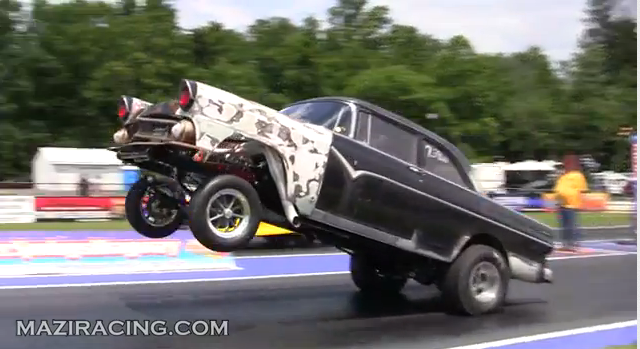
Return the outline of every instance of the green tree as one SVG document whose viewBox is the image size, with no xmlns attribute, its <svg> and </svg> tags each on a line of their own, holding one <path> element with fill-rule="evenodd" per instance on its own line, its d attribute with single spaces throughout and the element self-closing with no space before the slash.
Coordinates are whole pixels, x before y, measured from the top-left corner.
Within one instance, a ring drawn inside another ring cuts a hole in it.
<svg viewBox="0 0 640 349">
<path fill-rule="evenodd" d="M 176 97 L 178 80 L 188 78 L 206 82 L 278 109 L 296 100 L 325 95 L 347 95 L 365 99 L 411 119 L 455 142 L 473 161 L 484 161 L 500 155 L 511 161 L 559 156 L 561 152 L 570 149 L 595 155 L 605 168 L 628 169 L 628 143 L 616 136 L 617 128 L 637 123 L 636 41 L 636 19 L 628 14 L 629 4 L 620 0 L 586 0 L 586 29 L 573 58 L 556 69 L 542 49 L 535 47 L 514 54 L 486 54 L 476 52 L 467 38 L 460 36 L 439 40 L 410 26 L 394 23 L 386 6 L 369 6 L 366 0 L 338 0 L 328 11 L 328 24 L 324 27 L 312 16 L 297 24 L 286 18 L 266 18 L 257 20 L 243 33 L 213 22 L 190 30 L 180 29 L 173 4 L 165 0 L 103 2 L 34 0 L 30 11 L 21 8 L 19 0 L 0 0 L 0 159 L 0 179 L 28 178 L 31 158 L 39 146 L 105 147 L 118 126 L 114 105 L 121 94 L 131 95 L 154 102 Z M 438 113 L 439 119 L 426 119 L 425 114 Z"/>
</svg>

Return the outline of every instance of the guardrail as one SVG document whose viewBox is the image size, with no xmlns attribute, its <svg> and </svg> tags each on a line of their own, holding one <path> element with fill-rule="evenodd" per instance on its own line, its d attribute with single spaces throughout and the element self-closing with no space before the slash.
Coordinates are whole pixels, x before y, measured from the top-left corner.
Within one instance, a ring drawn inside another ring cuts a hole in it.
<svg viewBox="0 0 640 349">
<path fill-rule="evenodd" d="M 528 191 L 524 192 L 517 190 L 507 190 L 499 192 L 488 192 L 485 195 L 502 204 L 513 209 L 523 211 L 541 210 L 546 211 L 554 211 L 558 206 L 556 199 L 555 194 L 549 191 Z M 612 195 L 605 192 L 587 192 L 582 195 L 582 207 L 579 208 L 584 211 L 602 211 L 606 210 L 613 211 L 630 211 L 635 210 L 635 202 L 633 196 L 628 196 Z"/>
<path fill-rule="evenodd" d="M 39 183 L 37 184 L 29 182 L 0 182 L 0 195 L 16 195 L 47 196 L 122 196 L 126 195 L 128 188 L 131 184 L 123 183 L 89 183 L 86 190 L 80 187 L 79 183 Z"/>
<path fill-rule="evenodd" d="M 87 219 L 115 219 L 124 217 L 124 196 L 99 196 L 93 197 L 71 196 L 40 196 L 18 195 L 5 195 L 0 197 L 0 223 L 31 223 L 42 220 Z"/>
</svg>

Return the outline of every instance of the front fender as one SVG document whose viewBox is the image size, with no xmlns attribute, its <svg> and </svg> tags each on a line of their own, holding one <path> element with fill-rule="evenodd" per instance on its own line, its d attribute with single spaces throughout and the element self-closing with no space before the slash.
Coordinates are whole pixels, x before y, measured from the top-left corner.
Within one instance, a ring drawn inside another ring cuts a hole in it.
<svg viewBox="0 0 640 349">
<path fill-rule="evenodd" d="M 294 204 L 300 214 L 307 215 L 313 210 L 318 197 L 334 133 L 324 128 L 296 121 L 269 108 L 205 84 L 198 83 L 194 104 L 187 114 L 197 126 L 198 132 L 196 146 L 211 150 L 215 149 L 220 142 L 236 134 L 258 141 L 278 154 L 283 166 L 285 180 L 286 200 Z"/>
</svg>

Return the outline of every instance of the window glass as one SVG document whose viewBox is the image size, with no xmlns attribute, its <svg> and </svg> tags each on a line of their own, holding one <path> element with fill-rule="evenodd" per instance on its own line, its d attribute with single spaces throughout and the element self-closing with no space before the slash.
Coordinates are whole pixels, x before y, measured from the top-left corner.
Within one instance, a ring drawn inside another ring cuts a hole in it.
<svg viewBox="0 0 640 349">
<path fill-rule="evenodd" d="M 369 126 L 370 115 L 363 112 L 359 112 L 357 122 L 355 136 L 356 140 L 364 142 L 368 142 Z"/>
<path fill-rule="evenodd" d="M 417 138 L 411 133 L 389 122 L 385 121 L 380 118 L 375 116 L 371 116 L 370 123 L 370 128 L 369 145 L 390 155 L 410 163 L 415 163 L 416 158 L 415 154 Z"/>
<path fill-rule="evenodd" d="M 341 111 L 341 114 L 337 124 L 333 131 L 346 136 L 350 135 L 352 126 L 351 124 L 353 119 L 352 115 L 351 108 L 346 108 Z"/>
<path fill-rule="evenodd" d="M 438 147 L 424 140 L 421 147 L 422 155 L 422 168 L 436 175 L 455 183 L 466 187 L 466 185 L 462 179 L 458 169 L 449 157 Z"/>
<path fill-rule="evenodd" d="M 311 102 L 297 104 L 287 107 L 280 111 L 280 113 L 301 121 L 333 129 L 338 117 L 342 113 L 350 113 L 350 109 L 347 104 L 333 101 L 317 101 Z"/>
</svg>

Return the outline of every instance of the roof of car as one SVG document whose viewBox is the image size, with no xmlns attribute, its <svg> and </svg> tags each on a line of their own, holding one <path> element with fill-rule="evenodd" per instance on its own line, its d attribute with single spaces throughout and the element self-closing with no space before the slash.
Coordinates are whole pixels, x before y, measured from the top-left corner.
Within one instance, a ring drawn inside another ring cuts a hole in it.
<svg viewBox="0 0 640 349">
<path fill-rule="evenodd" d="M 465 171 L 469 172 L 471 168 L 469 161 L 466 157 L 455 145 L 433 132 L 406 118 L 381 107 L 366 101 L 355 98 L 342 96 L 325 96 L 302 100 L 289 104 L 292 105 L 306 102 L 321 101 L 335 101 L 350 102 L 382 115 L 396 122 L 423 134 L 444 146 L 445 148 L 459 159 L 460 163 L 465 169 Z"/>
</svg>

